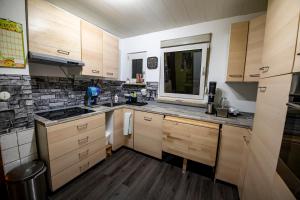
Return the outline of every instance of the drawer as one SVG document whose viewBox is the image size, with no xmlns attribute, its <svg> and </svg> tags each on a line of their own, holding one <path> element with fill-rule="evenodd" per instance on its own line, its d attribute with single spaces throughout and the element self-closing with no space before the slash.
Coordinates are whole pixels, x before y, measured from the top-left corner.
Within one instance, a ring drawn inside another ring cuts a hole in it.
<svg viewBox="0 0 300 200">
<path fill-rule="evenodd" d="M 65 184 L 73 179 L 93 166 L 98 163 L 106 157 L 106 153 L 105 150 L 100 150 L 87 158 L 76 164 L 64 170 L 58 174 L 52 177 L 51 182 L 52 187 L 52 191 L 54 191 Z"/>
<path fill-rule="evenodd" d="M 85 159 L 96 152 L 101 150 L 105 150 L 106 138 L 104 137 L 100 139 L 98 139 L 95 141 L 76 150 L 66 154 L 58 158 L 51 161 L 50 162 L 51 176 L 53 176 L 57 174 L 63 170 L 75 164 L 80 162 L 80 161 Z"/>
<path fill-rule="evenodd" d="M 74 136 L 58 142 L 48 144 L 49 150 L 49 159 L 52 160 L 72 151 L 84 146 L 98 139 L 105 137 L 105 126 L 103 126 L 91 130 L 87 132 L 77 135 Z"/>
<path fill-rule="evenodd" d="M 149 113 L 145 112 L 135 111 L 134 124 L 134 134 L 137 135 L 144 135 L 150 138 L 158 140 L 161 140 L 162 134 L 162 129 L 163 115 Z"/>
<path fill-rule="evenodd" d="M 163 151 L 173 154 L 195 161 L 211 166 L 214 166 L 215 164 L 217 150 L 219 131 L 217 124 L 214 129 L 210 126 L 206 127 L 193 125 L 174 121 L 164 120 L 163 125 L 163 138 L 162 147 Z"/>
<path fill-rule="evenodd" d="M 69 122 L 47 127 L 47 131 L 48 143 L 51 144 L 79 134 L 85 133 L 91 130 L 105 125 L 105 114 L 99 114 L 101 115 L 97 115 L 85 118 L 78 120 L 76 120 Z"/>
</svg>

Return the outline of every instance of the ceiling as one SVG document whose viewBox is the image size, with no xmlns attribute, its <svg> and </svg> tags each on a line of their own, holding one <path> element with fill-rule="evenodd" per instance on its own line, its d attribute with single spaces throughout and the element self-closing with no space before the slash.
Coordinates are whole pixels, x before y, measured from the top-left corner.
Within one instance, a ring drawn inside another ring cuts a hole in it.
<svg viewBox="0 0 300 200">
<path fill-rule="evenodd" d="M 267 4 L 267 0 L 47 0 L 54 4 L 88 21 L 121 38 L 129 37 L 142 34 L 198 23 L 223 18 L 253 13 L 266 10 Z"/>
</svg>

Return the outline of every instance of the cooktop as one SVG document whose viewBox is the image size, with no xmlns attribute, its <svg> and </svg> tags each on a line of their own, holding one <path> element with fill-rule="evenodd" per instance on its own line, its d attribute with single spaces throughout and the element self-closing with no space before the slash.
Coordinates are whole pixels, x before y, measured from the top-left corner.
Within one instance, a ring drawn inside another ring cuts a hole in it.
<svg viewBox="0 0 300 200">
<path fill-rule="evenodd" d="M 77 116 L 84 114 L 95 112 L 93 110 L 81 108 L 82 107 L 73 107 L 71 108 L 61 109 L 57 110 L 44 112 L 38 113 L 36 113 L 36 114 L 49 120 L 58 120 L 67 118 Z"/>
</svg>

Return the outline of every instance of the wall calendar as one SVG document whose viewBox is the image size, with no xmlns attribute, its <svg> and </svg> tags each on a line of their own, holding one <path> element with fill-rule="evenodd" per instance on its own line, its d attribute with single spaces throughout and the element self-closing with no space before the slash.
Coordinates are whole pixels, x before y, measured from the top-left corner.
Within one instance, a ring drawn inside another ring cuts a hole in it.
<svg viewBox="0 0 300 200">
<path fill-rule="evenodd" d="M 0 67 L 17 68 L 25 68 L 26 63 L 24 50 L 24 46 L 23 31 L 22 24 L 4 19 L 0 19 Z"/>
</svg>

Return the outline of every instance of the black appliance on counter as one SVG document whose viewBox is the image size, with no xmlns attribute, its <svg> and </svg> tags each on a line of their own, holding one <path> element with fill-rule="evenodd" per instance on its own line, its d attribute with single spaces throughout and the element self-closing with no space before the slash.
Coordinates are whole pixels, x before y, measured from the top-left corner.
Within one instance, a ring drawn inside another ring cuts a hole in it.
<svg viewBox="0 0 300 200">
<path fill-rule="evenodd" d="M 283 136 L 280 153 L 277 166 L 277 172 L 287 185 L 297 199 L 300 199 L 300 74 L 294 74 L 290 92 L 289 101 L 287 104 L 288 107 L 286 119 Z"/>
<path fill-rule="evenodd" d="M 74 107 L 70 108 L 62 109 L 50 111 L 37 113 L 36 114 L 49 120 L 58 120 L 67 118 L 72 117 L 78 116 L 80 115 L 95 112 L 92 110 L 79 107 Z"/>
<path fill-rule="evenodd" d="M 209 114 L 215 114 L 214 102 L 215 98 L 216 90 L 216 84 L 218 83 L 214 82 L 209 82 L 209 87 L 208 98 L 207 109 L 206 113 Z"/>
</svg>

